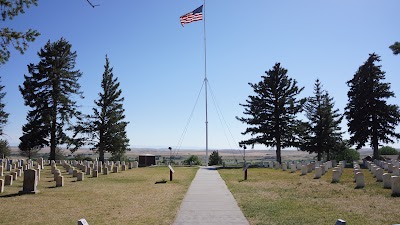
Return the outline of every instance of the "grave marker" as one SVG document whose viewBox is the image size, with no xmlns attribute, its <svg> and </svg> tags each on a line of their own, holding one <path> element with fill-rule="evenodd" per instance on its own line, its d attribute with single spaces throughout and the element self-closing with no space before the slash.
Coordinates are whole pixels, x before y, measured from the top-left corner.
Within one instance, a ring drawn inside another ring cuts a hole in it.
<svg viewBox="0 0 400 225">
<path fill-rule="evenodd" d="M 382 177 L 383 177 L 383 188 L 388 189 L 392 188 L 391 187 L 391 177 L 392 175 L 388 173 L 384 173 Z"/>
<path fill-rule="evenodd" d="M 244 172 L 244 180 L 247 180 L 247 172 L 250 165 L 250 164 L 245 163 L 243 170 Z"/>
<path fill-rule="evenodd" d="M 29 169 L 24 171 L 24 177 L 23 186 L 23 190 L 18 193 L 22 194 L 35 194 L 39 192 L 37 189 L 37 179 L 36 170 L 32 169 Z"/>
<path fill-rule="evenodd" d="M 0 193 L 3 193 L 4 191 L 4 180 L 2 179 L 0 179 Z"/>
<path fill-rule="evenodd" d="M 364 174 L 360 172 L 358 172 L 355 174 L 356 188 L 363 188 L 365 187 Z"/>
<path fill-rule="evenodd" d="M 77 177 L 77 181 L 83 181 L 84 179 L 84 173 L 82 172 L 78 172 Z"/>
<path fill-rule="evenodd" d="M 315 179 L 317 179 L 321 178 L 322 174 L 322 168 L 320 167 L 315 167 Z"/>
<path fill-rule="evenodd" d="M 58 176 L 56 180 L 56 187 L 63 187 L 64 185 L 64 177 L 62 176 Z"/>
<path fill-rule="evenodd" d="M 337 169 L 333 170 L 333 174 L 332 183 L 338 183 L 340 180 L 340 175 L 341 175 L 339 170 L 335 170 Z"/>
<path fill-rule="evenodd" d="M 173 179 L 173 176 L 174 170 L 171 165 L 168 165 L 168 167 L 170 170 L 170 181 L 174 180 Z"/>
<path fill-rule="evenodd" d="M 400 197 L 400 176 L 392 176 L 391 179 L 392 184 L 391 186 L 392 192 L 392 196 L 395 196 Z"/>
</svg>

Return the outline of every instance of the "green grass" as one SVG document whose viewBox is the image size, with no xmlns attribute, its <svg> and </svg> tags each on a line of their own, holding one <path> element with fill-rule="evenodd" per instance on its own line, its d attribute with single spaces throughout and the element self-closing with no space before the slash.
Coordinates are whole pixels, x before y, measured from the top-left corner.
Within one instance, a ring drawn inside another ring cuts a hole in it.
<svg viewBox="0 0 400 225">
<path fill-rule="evenodd" d="M 400 198 L 395 198 L 391 197 L 391 189 L 383 189 L 383 182 L 376 182 L 368 170 L 363 170 L 365 175 L 366 185 L 366 189 L 355 189 L 355 184 L 353 181 L 353 169 L 345 169 L 343 174 L 339 183 L 331 184 L 332 176 L 331 170 L 320 179 L 314 179 L 314 172 L 305 176 L 300 176 L 300 172 L 292 173 L 280 170 L 259 168 L 251 168 L 248 172 L 248 180 L 243 182 L 243 171 L 240 169 L 220 169 L 219 172 L 237 201 L 245 216 L 249 220 L 250 224 L 334 224 L 337 219 L 343 219 L 349 224 L 392 224 L 400 222 L 399 212 L 400 208 Z"/>
<path fill-rule="evenodd" d="M 169 169 L 165 167 L 139 168 L 106 175 L 99 175 L 98 179 L 85 176 L 85 181 L 77 182 L 60 166 L 58 166 L 64 177 L 65 186 L 56 188 L 50 172 L 50 167 L 46 167 L 41 173 L 41 179 L 38 185 L 39 194 L 33 195 L 16 195 L 22 188 L 22 179 L 17 180 L 12 186 L 5 186 L 5 192 L 0 194 L 0 224 L 76 224 L 79 219 L 84 218 L 91 224 L 172 224 L 180 205 L 189 186 L 197 171 L 194 167 L 190 168 L 176 167 L 173 181 L 169 182 Z M 166 184 L 154 184 L 163 179 L 168 180 Z"/>
</svg>

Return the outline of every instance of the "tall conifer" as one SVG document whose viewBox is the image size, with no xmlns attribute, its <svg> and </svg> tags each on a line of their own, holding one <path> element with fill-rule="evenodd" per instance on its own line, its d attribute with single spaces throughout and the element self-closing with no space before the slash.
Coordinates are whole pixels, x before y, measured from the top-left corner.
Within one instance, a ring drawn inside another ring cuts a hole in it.
<svg viewBox="0 0 400 225">
<path fill-rule="evenodd" d="M 341 141 L 341 136 L 342 134 L 340 126 L 339 126 L 343 117 L 338 113 L 339 109 L 334 109 L 334 105 L 333 98 L 330 97 L 328 92 L 323 90 L 320 81 L 317 79 L 314 86 L 314 96 L 308 98 L 304 108 L 305 108 L 306 116 L 309 122 L 304 123 L 304 127 L 300 149 L 300 150 L 307 151 L 311 153 L 316 153 L 319 162 L 325 153 L 329 161 L 330 154 Z"/>
<path fill-rule="evenodd" d="M 128 148 L 129 144 L 129 139 L 127 138 L 126 129 L 128 122 L 123 121 L 125 118 L 123 104 L 124 99 L 121 95 L 122 91 L 119 87 L 120 85 L 117 78 L 113 76 L 113 68 L 110 66 L 108 57 L 106 55 L 106 62 L 104 68 L 103 78 L 101 83 L 102 91 L 99 95 L 99 99 L 94 102 L 98 107 L 93 108 L 93 113 L 90 117 L 89 134 L 91 134 L 91 139 L 90 143 L 99 154 L 99 160 L 104 162 L 104 153 L 107 152 L 111 153 L 114 159 L 121 159 Z"/>
<path fill-rule="evenodd" d="M 400 114 L 399 107 L 393 104 L 389 104 L 385 101 L 391 97 L 395 97 L 394 93 L 390 90 L 390 83 L 385 83 L 381 81 L 385 79 L 385 72 L 381 70 L 381 66 L 375 64 L 381 61 L 379 56 L 374 53 L 369 55 L 368 59 L 358 70 L 352 79 L 346 82 L 350 89 L 348 92 L 348 102 L 345 111 L 346 118 L 348 121 L 348 130 L 351 136 L 350 141 L 351 144 L 357 144 L 357 149 L 361 149 L 368 141 L 373 149 L 373 158 L 378 160 L 379 156 L 378 148 L 379 142 L 390 143 L 394 142 L 393 138 L 396 139 L 400 138 L 400 134 L 394 130 L 400 121 Z"/>
<path fill-rule="evenodd" d="M 3 135 L 3 130 L 5 125 L 8 121 L 9 113 L 8 113 L 4 111 L 5 105 L 4 100 L 3 100 L 6 94 L 6 92 L 3 92 L 4 86 L 0 84 L 0 136 Z M 0 79 L 1 81 L 1 76 Z"/>
<path fill-rule="evenodd" d="M 253 137 L 240 143 L 244 144 L 262 144 L 266 146 L 272 146 L 276 147 L 277 162 L 281 163 L 281 149 L 283 148 L 297 145 L 296 138 L 296 128 L 299 122 L 296 118 L 297 113 L 301 112 L 306 99 L 297 100 L 296 97 L 304 88 L 297 87 L 297 81 L 287 76 L 287 70 L 280 66 L 280 63 L 276 63 L 272 70 L 266 71 L 266 76 L 262 76 L 262 80 L 257 84 L 248 83 L 254 89 L 255 95 L 250 95 L 248 100 L 246 100 L 246 104 L 239 104 L 245 108 L 244 114 L 249 117 L 237 117 L 238 120 L 250 126 L 242 134 L 249 134 Z"/>
<path fill-rule="evenodd" d="M 38 53 L 40 60 L 39 64 L 29 64 L 28 69 L 29 75 L 24 75 L 25 79 L 23 86 L 19 86 L 20 91 L 24 99 L 25 105 L 32 108 L 28 113 L 27 117 L 28 123 L 23 126 L 23 136 L 20 138 L 21 142 L 20 146 L 24 149 L 31 149 L 37 147 L 50 146 L 50 159 L 54 160 L 56 156 L 56 149 L 58 145 L 67 144 L 71 144 L 73 141 L 66 131 L 72 127 L 73 119 L 80 116 L 74 96 L 76 95 L 83 98 L 78 81 L 82 74 L 79 70 L 75 70 L 75 62 L 77 54 L 71 50 L 72 46 L 63 38 L 60 39 L 52 44 L 49 40 L 46 44 Z"/>
</svg>

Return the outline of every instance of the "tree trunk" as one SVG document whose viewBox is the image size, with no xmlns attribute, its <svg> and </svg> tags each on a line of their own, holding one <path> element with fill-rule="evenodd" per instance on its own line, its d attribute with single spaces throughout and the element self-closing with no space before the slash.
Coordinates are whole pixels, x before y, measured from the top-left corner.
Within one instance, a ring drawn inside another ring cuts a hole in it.
<svg viewBox="0 0 400 225">
<path fill-rule="evenodd" d="M 281 159 L 281 144 L 280 135 L 277 131 L 276 140 L 276 151 L 277 163 L 278 161 L 281 165 L 282 160 Z"/>
<path fill-rule="evenodd" d="M 331 149 L 327 148 L 327 151 L 326 154 L 327 152 L 326 161 L 330 161 L 330 150 Z"/>
<path fill-rule="evenodd" d="M 377 122 L 375 121 L 377 120 L 375 115 L 373 115 L 372 118 L 372 135 L 371 142 L 373 149 L 373 159 L 379 159 L 379 153 L 378 149 L 379 145 L 378 141 L 378 137 L 376 125 Z"/>
</svg>

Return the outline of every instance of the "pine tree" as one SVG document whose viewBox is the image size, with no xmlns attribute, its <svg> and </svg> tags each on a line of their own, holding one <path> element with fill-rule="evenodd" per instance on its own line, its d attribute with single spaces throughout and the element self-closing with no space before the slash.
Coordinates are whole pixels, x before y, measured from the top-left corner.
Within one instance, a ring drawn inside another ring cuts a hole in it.
<svg viewBox="0 0 400 225">
<path fill-rule="evenodd" d="M 20 91 L 24 99 L 25 105 L 33 108 L 28 113 L 27 118 L 28 122 L 23 128 L 23 136 L 19 139 L 23 142 L 19 145 L 24 149 L 31 149 L 37 147 L 50 146 L 50 159 L 54 160 L 56 156 L 56 149 L 58 145 L 67 144 L 71 144 L 74 140 L 68 135 L 67 130 L 71 129 L 73 120 L 82 114 L 78 111 L 76 101 L 73 100 L 75 95 L 83 98 L 78 81 L 82 74 L 79 70 L 74 70 L 75 66 L 75 62 L 77 54 L 71 51 L 71 44 L 62 38 L 52 44 L 49 40 L 46 44 L 38 53 L 41 61 L 37 64 L 28 64 L 28 70 L 30 76 L 24 75 L 25 79 L 23 86 L 19 86 Z"/>
<path fill-rule="evenodd" d="M 319 162 L 324 154 L 327 156 L 327 160 L 329 160 L 330 154 L 341 140 L 342 133 L 339 125 L 341 122 L 343 117 L 338 113 L 338 109 L 334 110 L 334 105 L 333 98 L 330 97 L 328 92 L 323 90 L 320 81 L 317 79 L 314 85 L 314 96 L 309 98 L 305 105 L 305 111 L 308 122 L 304 124 L 302 139 L 300 147 L 300 150 L 307 151 L 311 153 L 317 153 L 317 158 Z"/>
<path fill-rule="evenodd" d="M 346 118 L 348 121 L 348 130 L 350 134 L 350 144 L 357 144 L 357 149 L 361 148 L 369 141 L 373 151 L 373 158 L 378 160 L 379 156 L 378 148 L 380 141 L 386 143 L 393 143 L 393 138 L 397 139 L 400 138 L 400 134 L 395 132 L 396 127 L 400 121 L 400 112 L 398 106 L 389 104 L 385 100 L 391 97 L 395 97 L 394 93 L 390 90 L 390 83 L 384 83 L 381 81 L 385 79 L 385 72 L 381 70 L 381 66 L 375 63 L 381 61 L 379 56 L 374 53 L 369 55 L 368 60 L 358 69 L 353 78 L 346 83 L 351 88 L 348 92 L 348 102 L 345 111 Z"/>
<path fill-rule="evenodd" d="M 104 71 L 101 84 L 102 92 L 98 94 L 100 98 L 94 102 L 98 106 L 93 109 L 93 115 L 90 116 L 89 128 L 89 132 L 91 135 L 91 139 L 90 143 L 99 154 L 99 161 L 104 161 L 104 153 L 107 152 L 111 153 L 114 159 L 122 158 L 129 145 L 129 139 L 127 138 L 126 129 L 128 122 L 123 121 L 125 118 L 123 104 L 124 99 L 121 95 L 122 91 L 119 87 L 120 85 L 118 78 L 114 78 L 113 72 L 113 68 L 110 66 L 108 57 L 106 55 L 106 63 L 104 67 Z"/>
<path fill-rule="evenodd" d="M 18 51 L 22 54 L 26 51 L 29 42 L 32 42 L 40 35 L 38 31 L 30 29 L 26 32 L 22 32 L 16 31 L 9 27 L 5 27 L 0 29 L 0 65 L 6 63 L 10 56 L 9 46 L 12 46 Z M 36 6 L 37 4 L 37 0 L 0 0 L 0 10 L 2 18 L 2 21 L 11 20 L 20 14 L 25 12 L 25 8 L 29 8 L 32 4 Z"/>
<path fill-rule="evenodd" d="M 287 70 L 281 67 L 280 63 L 276 63 L 272 70 L 266 71 L 267 76 L 262 76 L 262 81 L 256 84 L 248 83 L 254 89 L 255 95 L 249 97 L 246 104 L 239 104 L 245 108 L 244 114 L 249 116 L 248 118 L 242 117 L 236 117 L 240 122 L 250 125 L 243 134 L 251 134 L 252 138 L 241 142 L 241 143 L 250 145 L 261 144 L 268 146 L 276 146 L 277 161 L 281 164 L 281 149 L 283 148 L 297 145 L 296 136 L 296 129 L 299 122 L 296 118 L 296 114 L 302 111 L 302 107 L 306 99 L 297 100 L 296 97 L 304 88 L 297 87 L 297 81 L 292 79 L 287 76 Z"/>
<path fill-rule="evenodd" d="M 5 125 L 7 124 L 8 120 L 9 113 L 5 112 L 4 109 L 5 107 L 4 100 L 3 100 L 6 94 L 7 93 L 3 92 L 4 86 L 0 84 L 0 136 L 3 135 L 3 130 Z M 0 79 L 1 81 L 1 76 Z"/>
<path fill-rule="evenodd" d="M 400 54 L 400 42 L 396 42 L 392 45 L 388 47 L 392 50 L 394 55 L 396 55 Z"/>
<path fill-rule="evenodd" d="M 219 155 L 218 151 L 214 151 L 210 154 L 209 159 L 209 163 L 210 167 L 212 165 L 221 165 L 222 163 L 222 156 L 219 156 Z"/>
</svg>

